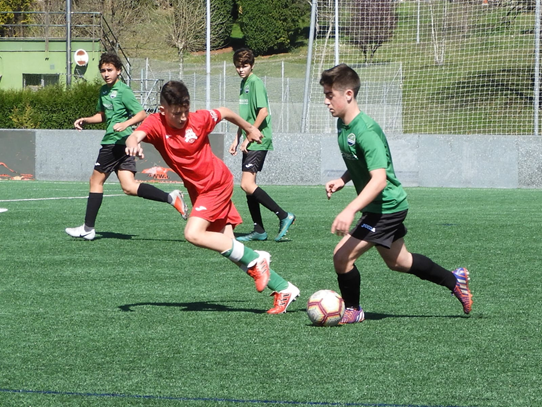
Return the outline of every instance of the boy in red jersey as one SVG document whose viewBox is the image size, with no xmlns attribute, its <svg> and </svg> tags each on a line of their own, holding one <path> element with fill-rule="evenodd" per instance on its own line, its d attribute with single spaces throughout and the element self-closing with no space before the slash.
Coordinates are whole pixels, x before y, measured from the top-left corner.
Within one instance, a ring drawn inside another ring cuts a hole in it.
<svg viewBox="0 0 542 407">
<path fill-rule="evenodd" d="M 259 143 L 263 137 L 260 131 L 229 109 L 224 107 L 211 110 L 201 110 L 190 112 L 190 98 L 188 90 L 184 83 L 179 81 L 168 81 L 161 90 L 159 113 L 148 116 L 126 141 L 126 155 L 143 157 L 143 151 L 140 145 L 141 140 L 150 143 L 158 150 L 166 162 L 182 179 L 191 199 L 192 207 L 184 232 L 185 239 L 196 246 L 206 248 L 217 252 L 229 259 L 250 275 L 255 281 L 257 291 L 261 292 L 268 286 L 273 292 L 274 306 L 266 312 L 270 314 L 284 313 L 291 302 L 299 296 L 299 289 L 269 268 L 270 254 L 262 251 L 254 251 L 235 239 L 233 230 L 242 220 L 231 199 L 233 194 L 233 175 L 221 159 L 213 154 L 208 136 L 219 122 L 224 119 L 245 130 L 249 140 Z"/>
</svg>

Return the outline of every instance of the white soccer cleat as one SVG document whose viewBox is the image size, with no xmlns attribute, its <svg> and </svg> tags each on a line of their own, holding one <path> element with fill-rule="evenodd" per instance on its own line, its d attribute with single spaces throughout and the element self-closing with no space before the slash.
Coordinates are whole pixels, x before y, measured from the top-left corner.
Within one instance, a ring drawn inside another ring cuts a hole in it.
<svg viewBox="0 0 542 407">
<path fill-rule="evenodd" d="M 95 229 L 93 228 L 87 230 L 87 228 L 83 225 L 78 227 L 72 228 L 66 228 L 65 231 L 67 234 L 75 238 L 82 238 L 86 240 L 93 240 L 95 237 Z"/>
</svg>

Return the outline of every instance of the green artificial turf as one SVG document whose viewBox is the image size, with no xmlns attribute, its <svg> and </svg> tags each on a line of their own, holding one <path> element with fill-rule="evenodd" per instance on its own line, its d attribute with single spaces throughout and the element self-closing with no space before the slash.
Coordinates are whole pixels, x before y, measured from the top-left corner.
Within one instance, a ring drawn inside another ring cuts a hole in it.
<svg viewBox="0 0 542 407">
<path fill-rule="evenodd" d="M 104 202 L 97 221 L 97 238 L 91 242 L 72 239 L 63 230 L 83 223 L 88 183 L 0 181 L 0 206 L 9 210 L 0 214 L 0 406 L 275 406 L 290 405 L 423 406 L 540 406 L 541 321 L 540 190 L 446 189 L 408 188 L 411 209 L 406 222 L 409 232 L 405 240 L 410 251 L 425 254 L 446 268 L 467 267 L 471 272 L 474 305 L 470 318 L 463 315 L 460 303 L 444 288 L 387 269 L 374 250 L 357 261 L 362 277 L 362 305 L 367 313 L 365 323 L 328 329 L 311 326 L 304 310 L 309 295 L 322 288 L 338 290 L 332 263 L 333 248 L 340 238 L 329 233 L 333 218 L 355 194 L 349 187 L 327 200 L 323 187 L 267 186 L 263 187 L 286 209 L 295 213 L 298 219 L 283 242 L 251 242 L 248 246 L 272 253 L 272 268 L 301 289 L 301 296 L 284 315 L 269 316 L 264 312 L 273 305 L 268 291 L 258 295 L 251 279 L 219 254 L 187 244 L 182 233 L 184 222 L 171 206 L 123 195 L 118 184 L 106 184 Z M 246 222 L 237 229 L 238 233 L 250 232 L 250 222 L 243 192 L 237 187 L 233 199 Z M 263 212 L 270 237 L 274 237 L 279 225 L 273 214 Z M 168 191 L 180 185 L 158 184 Z"/>
</svg>

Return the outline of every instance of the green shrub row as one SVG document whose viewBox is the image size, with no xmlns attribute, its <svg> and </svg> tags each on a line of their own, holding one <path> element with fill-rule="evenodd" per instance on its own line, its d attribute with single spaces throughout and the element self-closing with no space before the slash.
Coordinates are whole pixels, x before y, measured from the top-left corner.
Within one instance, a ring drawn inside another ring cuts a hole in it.
<svg viewBox="0 0 542 407">
<path fill-rule="evenodd" d="M 95 115 L 99 91 L 102 84 L 97 81 L 92 83 L 80 82 L 67 89 L 60 85 L 47 86 L 36 91 L 27 89 L 23 90 L 0 90 L 0 128 L 9 129 L 73 129 L 73 123 L 77 118 Z M 85 126 L 89 129 L 105 129 L 103 124 Z"/>
<path fill-rule="evenodd" d="M 256 55 L 264 55 L 270 53 L 289 51 L 294 44 L 304 17 L 309 15 L 310 11 L 309 3 L 301 0 L 269 0 L 265 1 L 241 0 L 237 0 L 241 10 L 238 21 L 244 36 L 246 46 L 252 49 Z"/>
</svg>

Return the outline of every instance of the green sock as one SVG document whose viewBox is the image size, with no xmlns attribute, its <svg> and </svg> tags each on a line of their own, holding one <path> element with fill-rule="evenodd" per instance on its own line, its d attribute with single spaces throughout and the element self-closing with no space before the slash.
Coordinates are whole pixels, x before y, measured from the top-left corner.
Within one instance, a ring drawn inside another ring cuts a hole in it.
<svg viewBox="0 0 542 407">
<path fill-rule="evenodd" d="M 246 266 L 250 263 L 258 258 L 259 256 L 255 251 L 245 246 L 240 242 L 234 239 L 231 249 L 221 253 L 225 257 L 229 259 L 234 262 L 240 263 Z"/>
<path fill-rule="evenodd" d="M 278 274 L 270 268 L 270 279 L 268 284 L 267 287 L 273 291 L 279 292 L 287 288 L 288 286 L 288 282 Z"/>
</svg>

